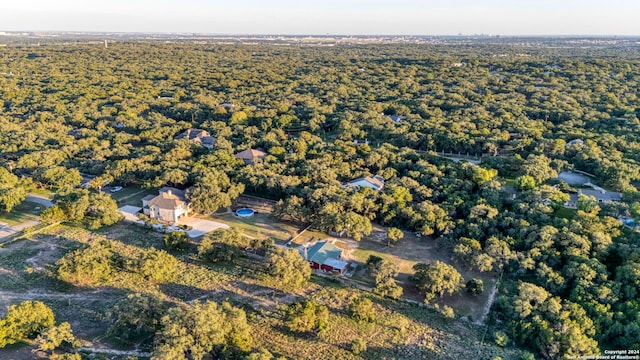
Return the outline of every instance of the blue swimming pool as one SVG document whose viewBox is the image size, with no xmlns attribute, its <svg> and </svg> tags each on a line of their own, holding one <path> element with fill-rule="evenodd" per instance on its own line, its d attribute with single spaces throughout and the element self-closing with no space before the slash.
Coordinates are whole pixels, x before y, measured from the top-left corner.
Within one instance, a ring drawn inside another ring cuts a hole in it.
<svg viewBox="0 0 640 360">
<path fill-rule="evenodd" d="M 254 214 L 255 213 L 253 209 L 247 208 L 241 208 L 236 211 L 236 215 L 240 217 L 252 217 Z"/>
</svg>

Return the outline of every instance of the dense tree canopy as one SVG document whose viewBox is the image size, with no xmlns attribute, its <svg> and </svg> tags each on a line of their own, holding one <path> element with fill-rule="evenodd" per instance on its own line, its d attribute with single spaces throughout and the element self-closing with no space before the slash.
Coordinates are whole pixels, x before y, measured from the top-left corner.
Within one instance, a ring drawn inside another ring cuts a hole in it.
<svg viewBox="0 0 640 360">
<path fill-rule="evenodd" d="M 498 38 L 465 45 L 342 45 L 329 48 L 309 46 L 225 45 L 179 41 L 120 41 L 106 49 L 84 42 L 37 47 L 17 45 L 3 48 L 0 63 L 0 208 L 8 212 L 25 199 L 29 182 L 57 191 L 56 206 L 41 214 L 46 222 L 70 221 L 93 228 L 117 222 L 116 202 L 97 191 L 106 183 L 154 188 L 169 185 L 186 189 L 196 211 L 210 213 L 228 205 L 242 193 L 276 200 L 274 215 L 357 240 L 371 234 L 376 223 L 434 242 L 450 254 L 457 267 L 486 272 L 503 271 L 499 297 L 493 314 L 508 337 L 548 358 L 597 352 L 597 348 L 638 347 L 639 332 L 637 272 L 639 235 L 613 217 L 640 217 L 637 188 L 640 180 L 640 96 L 640 56 L 636 46 L 602 45 L 588 47 L 556 46 L 552 40 L 541 40 L 534 46 L 523 46 Z M 99 284 L 111 273 L 114 262 L 108 246 L 98 244 L 66 254 L 57 264 L 58 278 L 76 284 Z M 416 266 L 414 277 L 428 302 L 455 291 L 463 281 L 456 270 L 443 263 Z M 269 253 L 266 269 L 274 283 L 297 289 L 309 279 L 309 267 L 295 251 Z M 584 171 L 594 185 L 625 193 L 623 202 L 605 204 L 579 196 L 577 210 L 562 207 L 580 188 L 553 179 L 564 170 Z M 240 235 L 213 233 L 201 242 L 200 256 L 208 262 L 236 260 L 252 243 Z M 393 264 L 383 263 L 372 269 L 378 294 L 399 296 Z M 217 139 L 212 149 L 176 136 L 191 127 L 206 130 Z M 382 189 L 342 187 L 348 180 L 378 175 L 385 179 Z M 233 155 L 248 149 L 263 150 L 266 156 L 248 165 Z M 77 189 L 81 173 L 95 175 L 89 190 Z M 519 300 L 530 295 L 545 299 L 529 307 Z M 391 230 L 389 242 L 402 236 Z"/>
</svg>

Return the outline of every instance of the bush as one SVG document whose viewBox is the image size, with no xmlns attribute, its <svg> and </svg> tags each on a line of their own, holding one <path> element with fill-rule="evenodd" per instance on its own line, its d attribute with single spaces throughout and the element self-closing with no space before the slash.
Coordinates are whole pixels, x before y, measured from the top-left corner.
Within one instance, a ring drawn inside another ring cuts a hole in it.
<svg viewBox="0 0 640 360">
<path fill-rule="evenodd" d="M 0 322 L 0 348 L 4 348 L 6 345 L 13 344 L 26 338 L 33 338 L 42 331 L 55 325 L 55 318 L 52 310 L 46 305 L 39 301 L 25 301 L 17 305 L 10 306 L 6 315 Z"/>
<path fill-rule="evenodd" d="M 73 334 L 70 324 L 68 322 L 64 322 L 59 325 L 52 327 L 44 331 L 36 340 L 39 345 L 39 350 L 46 351 L 52 351 L 61 346 L 62 345 L 66 348 L 72 348 L 80 345 L 80 341 L 76 340 Z"/>
<path fill-rule="evenodd" d="M 328 317 L 329 315 L 327 307 L 319 304 L 314 301 L 309 300 L 303 302 L 290 304 L 285 317 L 287 325 L 291 331 L 302 332 L 315 332 L 319 333 L 325 331 L 328 325 Z"/>
<path fill-rule="evenodd" d="M 349 308 L 352 318 L 359 322 L 374 322 L 376 319 L 376 312 L 374 308 L 371 300 L 367 298 L 356 298 L 350 303 Z"/>
<path fill-rule="evenodd" d="M 163 250 L 158 250 L 152 247 L 146 250 L 145 251 L 140 262 L 139 271 L 145 278 L 160 282 L 167 282 L 172 281 L 176 278 L 179 261 L 175 257 Z"/>
<path fill-rule="evenodd" d="M 366 351 L 367 349 L 366 341 L 360 338 L 358 338 L 352 341 L 350 348 L 351 352 L 355 355 L 359 355 Z"/>
<path fill-rule="evenodd" d="M 484 290 L 484 284 L 482 280 L 481 279 L 473 278 L 466 283 L 466 291 L 470 293 L 470 294 L 477 295 L 483 292 Z"/>
<path fill-rule="evenodd" d="M 77 285 L 95 285 L 103 283 L 109 279 L 112 272 L 113 254 L 111 241 L 99 241 L 86 248 L 74 251 L 64 256 L 56 262 L 57 270 L 57 274 L 60 279 Z"/>
<path fill-rule="evenodd" d="M 63 209 L 58 206 L 53 206 L 42 211 L 40 216 L 42 221 L 47 224 L 52 224 L 62 222 L 66 220 L 66 215 Z"/>
<path fill-rule="evenodd" d="M 498 346 L 503 347 L 504 347 L 508 344 L 509 340 L 507 334 L 501 331 L 498 331 L 494 333 L 495 342 Z"/>
<path fill-rule="evenodd" d="M 170 250 L 185 251 L 189 248 L 189 238 L 185 232 L 178 231 L 174 231 L 164 236 L 164 240 L 165 246 Z"/>
<path fill-rule="evenodd" d="M 443 315 L 445 318 L 452 319 L 455 317 L 455 313 L 453 308 L 450 307 L 445 305 L 439 310 L 441 315 Z"/>
</svg>

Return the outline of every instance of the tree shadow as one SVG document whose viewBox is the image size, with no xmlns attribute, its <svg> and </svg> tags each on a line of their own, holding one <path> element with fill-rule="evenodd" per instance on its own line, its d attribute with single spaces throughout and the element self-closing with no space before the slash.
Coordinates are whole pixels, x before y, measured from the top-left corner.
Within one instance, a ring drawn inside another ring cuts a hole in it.
<svg viewBox="0 0 640 360">
<path fill-rule="evenodd" d="M 160 290 L 166 295 L 170 297 L 178 299 L 182 301 L 189 302 L 197 299 L 206 300 L 209 296 L 213 297 L 216 293 L 215 291 L 207 290 L 191 286 L 174 283 L 165 283 L 159 285 Z"/>
</svg>

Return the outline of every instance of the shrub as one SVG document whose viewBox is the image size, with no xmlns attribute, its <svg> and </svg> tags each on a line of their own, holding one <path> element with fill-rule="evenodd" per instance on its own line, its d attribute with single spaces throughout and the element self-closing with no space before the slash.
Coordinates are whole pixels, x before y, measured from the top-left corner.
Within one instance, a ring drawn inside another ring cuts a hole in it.
<svg viewBox="0 0 640 360">
<path fill-rule="evenodd" d="M 366 351 L 367 349 L 366 341 L 360 338 L 356 338 L 351 344 L 350 347 L 351 352 L 355 355 L 359 355 Z"/>
<path fill-rule="evenodd" d="M 55 318 L 52 310 L 46 305 L 39 301 L 25 301 L 17 305 L 10 306 L 6 315 L 0 322 L 0 348 L 4 348 L 7 344 L 13 344 L 26 338 L 33 338 L 42 331 L 55 325 Z"/>
<path fill-rule="evenodd" d="M 170 250 L 185 251 L 189 248 L 189 238 L 185 232 L 178 231 L 174 231 L 164 236 L 164 240 L 165 246 Z"/>
<path fill-rule="evenodd" d="M 466 291 L 474 295 L 478 295 L 484 291 L 484 284 L 482 280 L 477 278 L 473 278 L 466 283 Z"/>
<path fill-rule="evenodd" d="M 152 247 L 146 250 L 145 251 L 140 262 L 139 271 L 145 278 L 160 282 L 164 282 L 173 281 L 177 274 L 177 270 L 179 262 L 175 257 L 163 250 L 158 250 Z"/>
</svg>

